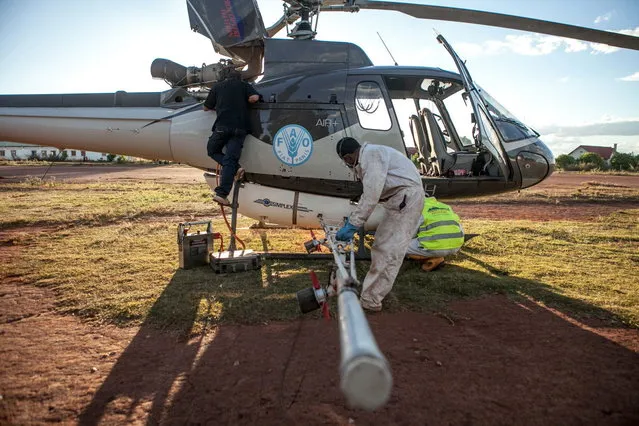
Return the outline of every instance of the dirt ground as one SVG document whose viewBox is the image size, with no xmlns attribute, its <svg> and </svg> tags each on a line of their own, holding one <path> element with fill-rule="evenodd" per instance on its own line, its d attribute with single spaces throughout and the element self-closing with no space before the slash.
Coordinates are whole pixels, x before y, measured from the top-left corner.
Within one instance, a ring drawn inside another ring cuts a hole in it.
<svg viewBox="0 0 639 426">
<path fill-rule="evenodd" d="M 219 326 L 196 338 L 186 339 L 147 326 L 120 328 L 87 324 L 72 316 L 53 313 L 53 294 L 47 289 L 36 288 L 11 279 L 0 284 L 0 424 L 41 424 L 55 422 L 70 424 L 195 424 L 222 425 L 373 424 L 377 425 L 590 424 L 639 425 L 639 329 L 612 328 L 600 323 L 585 324 L 531 302 L 517 303 L 501 295 L 450 304 L 447 316 L 405 313 L 369 315 L 369 320 L 379 345 L 393 367 L 394 387 L 389 404 L 373 413 L 347 408 L 339 389 L 338 323 L 302 318 L 296 321 L 255 326 Z M 568 217 L 586 219 L 605 213 L 605 206 L 579 204 L 574 210 L 562 205 L 544 207 L 544 213 L 530 213 L 536 206 L 467 204 L 455 208 L 462 217 L 489 217 L 498 209 L 502 217 L 506 206 L 514 218 L 556 220 Z M 639 187 L 639 178 L 622 176 L 555 175 L 541 185 L 564 187 L 590 180 Z M 76 175 L 80 179 L 167 178 L 166 168 L 149 167 Z M 201 179 L 201 171 L 176 167 L 176 177 L 186 182 Z M 0 263 L 10 261 L 14 247 L 1 246 Z M 0 175 L 7 179 L 19 178 L 9 173 L 0 166 Z M 626 208 L 616 203 L 611 211 Z"/>
</svg>

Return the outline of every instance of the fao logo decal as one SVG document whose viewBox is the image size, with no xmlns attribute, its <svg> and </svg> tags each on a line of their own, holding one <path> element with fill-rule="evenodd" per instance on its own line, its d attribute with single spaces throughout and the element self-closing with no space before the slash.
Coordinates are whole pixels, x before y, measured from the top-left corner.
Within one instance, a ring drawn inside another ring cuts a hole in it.
<svg viewBox="0 0 639 426">
<path fill-rule="evenodd" d="M 273 143 L 273 150 L 278 159 L 287 165 L 292 166 L 298 166 L 304 163 L 311 157 L 313 149 L 313 140 L 311 134 L 302 126 L 295 124 L 291 124 L 280 129 L 275 135 Z"/>
</svg>

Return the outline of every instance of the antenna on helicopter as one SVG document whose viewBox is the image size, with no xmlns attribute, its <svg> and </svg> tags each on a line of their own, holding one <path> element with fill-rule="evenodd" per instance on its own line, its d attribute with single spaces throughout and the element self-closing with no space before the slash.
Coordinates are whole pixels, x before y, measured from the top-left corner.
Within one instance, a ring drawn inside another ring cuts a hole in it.
<svg viewBox="0 0 639 426">
<path fill-rule="evenodd" d="M 390 56 L 393 61 L 395 66 L 398 66 L 398 64 L 396 60 L 395 59 L 387 46 L 384 41 L 379 32 L 377 32 L 377 36 L 378 35 L 380 39 Z"/>
</svg>

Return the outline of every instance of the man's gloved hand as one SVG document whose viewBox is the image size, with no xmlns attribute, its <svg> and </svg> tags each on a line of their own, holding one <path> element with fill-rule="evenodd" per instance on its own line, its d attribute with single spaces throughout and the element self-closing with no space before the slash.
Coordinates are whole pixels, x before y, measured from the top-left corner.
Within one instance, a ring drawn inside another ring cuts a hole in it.
<svg viewBox="0 0 639 426">
<path fill-rule="evenodd" d="M 343 227 L 338 230 L 336 234 L 336 239 L 339 241 L 350 241 L 353 237 L 355 233 L 359 228 L 351 223 L 347 219 Z"/>
</svg>

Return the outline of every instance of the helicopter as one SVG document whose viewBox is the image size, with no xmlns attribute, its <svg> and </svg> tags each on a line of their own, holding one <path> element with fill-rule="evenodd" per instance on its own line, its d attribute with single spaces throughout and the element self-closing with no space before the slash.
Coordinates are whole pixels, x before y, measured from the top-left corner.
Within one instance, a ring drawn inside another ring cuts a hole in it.
<svg viewBox="0 0 639 426">
<path fill-rule="evenodd" d="M 435 37 L 454 60 L 457 71 L 411 66 L 375 66 L 364 51 L 354 43 L 316 40 L 319 13 L 382 10 L 401 12 L 414 17 L 472 23 L 549 34 L 639 50 L 639 37 L 514 16 L 447 7 L 379 1 L 347 0 L 285 0 L 283 17 L 266 28 L 255 0 L 185 0 L 191 29 L 210 39 L 215 52 L 229 59 L 208 65 L 186 67 L 166 59 L 156 59 L 151 65 L 151 77 L 165 80 L 171 89 L 155 93 L 114 93 L 0 96 L 0 140 L 49 145 L 65 149 L 84 149 L 187 164 L 205 171 L 205 180 L 213 189 L 216 185 L 216 163 L 206 155 L 206 143 L 214 117 L 200 106 L 211 88 L 228 69 L 241 70 L 243 79 L 253 83 L 264 99 L 251 108 L 251 132 L 246 138 L 240 162 L 246 173 L 236 200 L 239 214 L 265 222 L 306 227 L 316 226 L 318 214 L 328 221 L 338 221 L 348 215 L 363 187 L 339 158 L 334 147 L 344 135 L 363 141 L 390 146 L 409 156 L 410 140 L 416 148 L 413 157 L 422 177 L 425 194 L 443 199 L 496 194 L 534 186 L 553 174 L 554 156 L 535 130 L 518 120 L 475 82 L 463 61 L 442 35 Z M 415 108 L 408 117 L 400 117 L 392 103 L 396 100 L 409 100 Z M 383 214 L 379 206 L 364 227 L 374 231 Z M 453 118 L 451 103 L 464 106 L 468 112 L 461 121 Z M 273 37 L 286 27 L 288 39 Z M 401 130 L 408 123 L 411 132 Z"/>
</svg>

